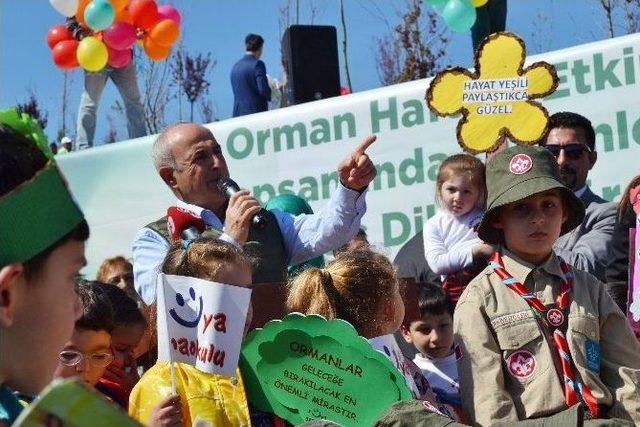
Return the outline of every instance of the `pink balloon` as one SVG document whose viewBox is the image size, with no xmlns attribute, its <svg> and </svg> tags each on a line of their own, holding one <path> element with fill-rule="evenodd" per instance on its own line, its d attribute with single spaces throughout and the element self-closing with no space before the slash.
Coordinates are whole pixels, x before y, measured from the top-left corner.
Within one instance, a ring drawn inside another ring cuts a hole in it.
<svg viewBox="0 0 640 427">
<path fill-rule="evenodd" d="M 158 6 L 158 14 L 160 18 L 159 20 L 166 19 L 170 19 L 174 21 L 180 26 L 181 20 L 181 16 L 177 9 L 172 6 L 168 4 Z"/>
<path fill-rule="evenodd" d="M 122 51 L 131 48 L 136 41 L 136 30 L 134 26 L 126 22 L 118 21 L 103 31 L 103 42 L 113 49 Z"/>
<path fill-rule="evenodd" d="M 107 46 L 108 52 L 108 65 L 114 68 L 122 68 L 128 65 L 131 61 L 132 57 L 132 53 L 131 49 L 121 50 L 117 50 Z"/>
</svg>

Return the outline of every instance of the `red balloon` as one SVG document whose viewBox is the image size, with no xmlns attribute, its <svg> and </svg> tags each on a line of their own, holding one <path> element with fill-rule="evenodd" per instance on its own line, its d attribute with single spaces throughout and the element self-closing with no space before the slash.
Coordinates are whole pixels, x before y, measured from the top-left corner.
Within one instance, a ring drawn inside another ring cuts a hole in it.
<svg viewBox="0 0 640 427">
<path fill-rule="evenodd" d="M 78 41 L 74 40 L 64 40 L 57 43 L 54 47 L 52 51 L 52 59 L 55 64 L 59 67 L 63 69 L 71 69 L 77 67 L 79 64 L 76 57 L 76 51 L 78 47 Z"/>
<path fill-rule="evenodd" d="M 128 10 L 135 26 L 144 30 L 149 30 L 159 21 L 158 8 L 156 2 L 153 0 L 132 0 L 128 7 Z"/>
<path fill-rule="evenodd" d="M 53 49 L 56 44 L 61 41 L 74 39 L 72 35 L 68 30 L 65 25 L 60 24 L 52 26 L 47 33 L 46 39 L 48 45 L 50 49 Z"/>
<path fill-rule="evenodd" d="M 125 22 L 116 22 L 102 32 L 103 40 L 105 44 L 114 49 L 119 50 L 125 50 L 131 48 L 136 41 L 136 30 L 134 26 Z"/>
<path fill-rule="evenodd" d="M 131 49 L 119 50 L 113 49 L 107 46 L 109 58 L 108 56 L 108 65 L 114 68 L 120 68 L 124 67 L 130 63 L 132 58 L 132 53 Z"/>
</svg>

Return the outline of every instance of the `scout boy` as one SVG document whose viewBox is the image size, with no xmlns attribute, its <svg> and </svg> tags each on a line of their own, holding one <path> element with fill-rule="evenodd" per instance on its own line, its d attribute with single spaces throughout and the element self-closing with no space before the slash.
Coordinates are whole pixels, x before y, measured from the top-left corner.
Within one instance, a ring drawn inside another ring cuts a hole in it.
<svg viewBox="0 0 640 427">
<path fill-rule="evenodd" d="M 454 332 L 460 351 L 458 366 L 463 407 L 474 424 L 483 425 L 550 416 L 577 404 L 585 405 L 587 418 L 620 418 L 640 424 L 640 399 L 638 393 L 640 374 L 640 347 L 621 312 L 596 278 L 567 264 L 553 252 L 552 246 L 558 238 L 580 224 L 584 215 L 583 203 L 561 181 L 555 158 L 542 147 L 515 146 L 496 154 L 487 165 L 488 205 L 478 229 L 479 238 L 497 248 L 486 269 L 470 282 L 458 303 L 454 317 Z"/>
</svg>

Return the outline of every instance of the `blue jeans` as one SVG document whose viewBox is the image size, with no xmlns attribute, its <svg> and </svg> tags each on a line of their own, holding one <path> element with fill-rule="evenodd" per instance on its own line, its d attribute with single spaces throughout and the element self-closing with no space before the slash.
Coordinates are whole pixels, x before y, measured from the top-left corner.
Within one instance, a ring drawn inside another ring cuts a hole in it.
<svg viewBox="0 0 640 427">
<path fill-rule="evenodd" d="M 114 82 L 123 100 L 126 113 L 129 138 L 135 138 L 147 135 L 144 119 L 144 111 L 140 99 L 140 94 L 137 86 L 135 65 L 132 61 L 128 66 L 118 69 L 112 68 L 108 66 L 98 72 L 85 72 L 84 89 L 81 98 L 77 121 L 77 128 L 76 139 L 78 147 L 92 146 L 95 132 L 97 108 L 108 77 Z"/>
</svg>

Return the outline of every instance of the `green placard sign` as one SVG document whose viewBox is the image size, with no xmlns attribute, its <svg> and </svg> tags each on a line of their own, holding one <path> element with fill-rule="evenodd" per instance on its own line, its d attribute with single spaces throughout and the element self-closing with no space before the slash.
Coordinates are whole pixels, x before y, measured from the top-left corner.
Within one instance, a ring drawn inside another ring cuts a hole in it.
<svg viewBox="0 0 640 427">
<path fill-rule="evenodd" d="M 345 426 L 371 425 L 393 402 L 412 398 L 403 376 L 383 354 L 373 349 L 367 340 L 359 336 L 353 326 L 342 320 L 329 320 L 317 315 L 307 316 L 293 312 L 282 319 L 268 322 L 263 329 L 258 329 L 249 334 L 243 345 L 240 361 L 240 367 L 246 386 L 249 401 L 261 410 L 274 413 L 293 424 L 319 419 L 326 419 Z"/>
<path fill-rule="evenodd" d="M 137 421 L 129 417 L 122 409 L 95 390 L 91 389 L 72 379 L 56 380 L 46 387 L 37 399 L 23 411 L 13 425 L 15 427 L 32 427 L 53 426 L 82 427 L 86 426 L 99 427 L 121 426 L 126 427 L 141 427 Z"/>
</svg>

